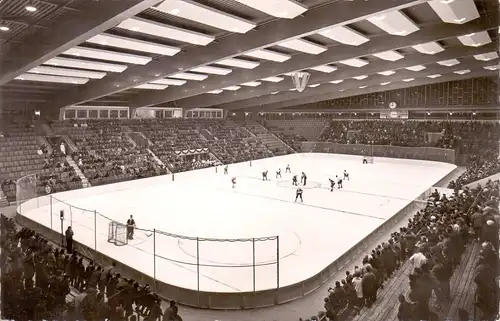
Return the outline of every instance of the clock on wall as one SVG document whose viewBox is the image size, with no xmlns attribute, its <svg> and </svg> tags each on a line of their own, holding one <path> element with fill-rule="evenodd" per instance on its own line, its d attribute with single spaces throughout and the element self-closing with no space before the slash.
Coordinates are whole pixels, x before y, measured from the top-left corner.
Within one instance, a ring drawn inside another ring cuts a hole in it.
<svg viewBox="0 0 500 321">
<path fill-rule="evenodd" d="M 393 109 L 397 107 L 397 106 L 396 102 L 390 102 L 389 104 L 389 108 Z"/>
</svg>

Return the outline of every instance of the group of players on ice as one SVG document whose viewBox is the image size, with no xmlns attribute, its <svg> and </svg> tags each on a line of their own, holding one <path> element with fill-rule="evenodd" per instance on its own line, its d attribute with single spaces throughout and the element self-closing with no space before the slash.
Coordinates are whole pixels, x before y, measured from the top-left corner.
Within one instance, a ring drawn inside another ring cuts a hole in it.
<svg viewBox="0 0 500 321">
<path fill-rule="evenodd" d="M 349 174 L 345 169 L 342 177 L 338 177 L 338 175 L 335 176 L 335 180 L 330 178 L 329 177 L 330 187 L 330 191 L 333 191 L 335 188 L 335 184 L 337 184 L 337 189 L 343 188 L 343 180 L 349 180 Z M 297 187 L 295 199 L 295 203 L 299 200 L 303 203 L 303 189 L 299 186 L 298 179 L 298 175 L 294 174 L 292 177 L 292 185 Z M 303 171 L 301 174 L 300 185 L 305 187 L 307 184 L 307 176 Z M 262 174 L 262 181 L 268 181 L 268 170 L 265 170 Z M 281 169 L 280 167 L 276 172 L 276 179 L 282 179 Z M 232 188 L 235 188 L 236 184 L 236 176 L 231 179 L 232 184 Z M 286 165 L 285 173 L 291 174 L 290 165 Z M 224 168 L 224 174 L 227 175 L 228 173 L 228 164 Z"/>
</svg>

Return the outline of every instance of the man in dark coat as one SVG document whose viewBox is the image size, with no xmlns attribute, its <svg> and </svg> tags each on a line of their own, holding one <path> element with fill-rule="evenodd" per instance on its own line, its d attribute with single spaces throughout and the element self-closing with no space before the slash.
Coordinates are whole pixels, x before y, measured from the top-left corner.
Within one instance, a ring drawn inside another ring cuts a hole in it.
<svg viewBox="0 0 500 321">
<path fill-rule="evenodd" d="M 369 266 L 366 267 L 366 271 L 364 274 L 362 278 L 362 284 L 363 296 L 366 300 L 366 304 L 368 308 L 376 301 L 377 289 L 377 280 L 375 275 L 373 274 L 372 270 L 373 269 Z"/>
</svg>

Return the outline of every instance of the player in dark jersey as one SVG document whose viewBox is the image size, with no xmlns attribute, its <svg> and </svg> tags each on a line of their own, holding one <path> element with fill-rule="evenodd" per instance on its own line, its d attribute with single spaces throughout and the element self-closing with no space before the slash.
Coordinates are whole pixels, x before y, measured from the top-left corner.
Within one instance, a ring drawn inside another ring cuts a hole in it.
<svg viewBox="0 0 500 321">
<path fill-rule="evenodd" d="M 236 179 L 234 176 L 231 181 L 232 183 L 232 188 L 235 188 L 236 183 Z"/>
<path fill-rule="evenodd" d="M 345 169 L 343 173 L 344 180 L 349 180 L 349 174 Z"/>
<path fill-rule="evenodd" d="M 135 220 L 134 220 L 132 215 L 130 215 L 130 217 L 127 221 L 127 238 L 131 240 L 133 239 L 135 226 Z"/>
<path fill-rule="evenodd" d="M 224 168 L 224 174 L 228 174 L 228 167 L 227 164 Z"/>
<path fill-rule="evenodd" d="M 263 173 L 262 171 L 262 179 L 263 181 L 267 181 L 268 179 L 267 174 L 268 176 L 268 172 L 266 169 Z"/>
<path fill-rule="evenodd" d="M 302 204 L 303 203 L 303 199 L 302 194 L 303 194 L 303 190 L 299 187 L 296 191 L 296 196 L 295 201 L 296 203 L 299 198 Z"/>
<path fill-rule="evenodd" d="M 301 184 L 304 186 L 306 186 L 307 178 L 306 174 L 303 172 L 301 174 Z"/>
<path fill-rule="evenodd" d="M 276 178 L 282 178 L 281 169 L 280 167 L 276 172 Z"/>
<path fill-rule="evenodd" d="M 343 188 L 342 182 L 343 182 L 342 178 L 340 178 L 337 176 L 336 175 L 337 181 L 337 188 L 339 189 Z"/>
<path fill-rule="evenodd" d="M 290 165 L 287 165 L 285 171 L 285 173 L 291 173 Z"/>
<path fill-rule="evenodd" d="M 335 182 L 335 181 L 329 178 L 330 184 L 330 191 L 333 191 L 334 190 Z"/>
<path fill-rule="evenodd" d="M 292 185 L 294 186 L 298 186 L 297 174 L 296 176 L 295 174 L 292 178 Z"/>
</svg>

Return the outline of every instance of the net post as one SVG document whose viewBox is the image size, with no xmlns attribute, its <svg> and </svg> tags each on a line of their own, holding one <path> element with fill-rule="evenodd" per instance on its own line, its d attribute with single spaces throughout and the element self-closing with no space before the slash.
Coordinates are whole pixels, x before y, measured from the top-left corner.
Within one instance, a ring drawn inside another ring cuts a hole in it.
<svg viewBox="0 0 500 321">
<path fill-rule="evenodd" d="M 94 250 L 97 251 L 97 213 L 95 209 L 94 212 Z"/>
<path fill-rule="evenodd" d="M 156 229 L 153 229 L 153 265 L 154 263 L 153 272 L 153 291 L 156 292 Z"/>
<path fill-rule="evenodd" d="M 52 195 L 49 195 L 49 200 L 50 204 L 49 208 L 50 214 L 50 225 L 52 231 L 53 229 L 53 199 Z"/>
<path fill-rule="evenodd" d="M 277 287 L 276 285 L 277 291 L 280 287 L 280 253 L 279 246 L 280 248 L 279 241 L 279 236 L 280 235 L 276 236 L 276 244 L 277 258 L 276 262 L 277 268 Z"/>
<path fill-rule="evenodd" d="M 256 290 L 256 267 L 255 250 L 255 238 L 252 238 L 252 257 L 253 255 L 252 260 L 253 278 L 253 292 L 257 291 Z"/>
<path fill-rule="evenodd" d="M 199 237 L 197 237 L 196 240 L 196 259 L 197 277 L 197 302 L 199 306 L 200 296 L 199 292 L 200 290 L 200 261 L 199 241 Z"/>
</svg>

